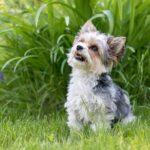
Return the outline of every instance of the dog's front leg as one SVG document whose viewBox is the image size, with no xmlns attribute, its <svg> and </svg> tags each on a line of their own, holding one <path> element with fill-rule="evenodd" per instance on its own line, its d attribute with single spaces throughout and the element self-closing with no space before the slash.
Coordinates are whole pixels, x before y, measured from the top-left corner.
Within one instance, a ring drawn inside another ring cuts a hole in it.
<svg viewBox="0 0 150 150">
<path fill-rule="evenodd" d="M 77 114 L 72 113 L 70 114 L 69 114 L 68 118 L 68 122 L 67 123 L 68 127 L 72 130 L 77 130 L 78 131 L 82 129 L 83 128 L 83 124 L 82 121 L 78 120 L 77 116 L 75 115 Z"/>
</svg>

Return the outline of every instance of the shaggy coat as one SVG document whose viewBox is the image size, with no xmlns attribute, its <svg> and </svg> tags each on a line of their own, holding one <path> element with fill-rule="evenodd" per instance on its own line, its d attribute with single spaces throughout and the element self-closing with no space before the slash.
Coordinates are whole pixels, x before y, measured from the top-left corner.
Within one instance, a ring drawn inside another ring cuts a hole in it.
<svg viewBox="0 0 150 150">
<path fill-rule="evenodd" d="M 118 62 L 121 57 L 123 53 L 125 41 L 125 37 L 117 37 L 107 36 L 98 32 L 94 25 L 88 21 L 81 29 L 74 41 L 71 51 L 68 56 L 68 63 L 72 68 L 71 78 L 68 87 L 67 102 L 64 104 L 68 114 L 68 121 L 67 123 L 71 130 L 72 129 L 80 130 L 84 125 L 88 125 L 95 131 L 99 128 L 103 127 L 110 128 L 115 122 L 119 121 L 125 124 L 134 120 L 135 118 L 132 112 L 127 92 L 126 92 L 113 82 L 109 74 L 110 71 L 114 62 Z"/>
</svg>

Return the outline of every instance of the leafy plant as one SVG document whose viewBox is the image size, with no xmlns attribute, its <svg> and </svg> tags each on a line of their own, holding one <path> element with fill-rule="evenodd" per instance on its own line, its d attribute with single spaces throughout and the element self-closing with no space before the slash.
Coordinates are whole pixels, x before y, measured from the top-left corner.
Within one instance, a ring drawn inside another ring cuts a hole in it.
<svg viewBox="0 0 150 150">
<path fill-rule="evenodd" d="M 8 1 L 7 8 L 0 14 L 1 31 L 3 41 L 1 44 L 1 49 L 5 50 L 7 54 L 5 61 L 1 62 L 2 68 L 5 78 L 4 82 L 0 82 L 0 87 L 1 103 L 4 108 L 8 107 L 13 109 L 17 108 L 20 112 L 25 111 L 32 114 L 44 114 L 54 109 L 62 109 L 66 94 L 66 89 L 68 81 L 68 75 L 70 70 L 67 64 L 67 59 L 66 55 L 69 51 L 74 37 L 83 23 L 89 19 L 91 19 L 100 31 L 117 36 L 121 35 L 127 37 L 126 53 L 122 62 L 116 67 L 112 73 L 114 80 L 127 89 L 131 95 L 131 99 L 134 103 L 143 105 L 144 103 L 148 103 L 148 98 L 150 95 L 150 86 L 149 69 L 150 63 L 149 59 L 150 55 L 150 45 L 149 40 L 150 26 L 149 28 L 150 20 L 150 2 L 146 0 L 134 1 L 136 0 L 101 0 L 89 0 L 85 1 L 77 0 L 66 0 L 46 1 L 42 2 L 33 2 L 31 3 L 27 1 L 22 2 L 14 1 L 16 8 L 14 8 L 14 3 L 9 3 L 12 1 Z"/>
</svg>

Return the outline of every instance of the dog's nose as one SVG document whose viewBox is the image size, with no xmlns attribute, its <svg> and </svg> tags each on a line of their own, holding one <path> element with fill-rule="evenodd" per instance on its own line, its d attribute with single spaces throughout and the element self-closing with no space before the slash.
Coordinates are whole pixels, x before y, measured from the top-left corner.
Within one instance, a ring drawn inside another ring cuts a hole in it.
<svg viewBox="0 0 150 150">
<path fill-rule="evenodd" d="M 77 51 L 83 50 L 82 49 L 84 48 L 80 45 L 77 45 L 77 49 L 76 47 Z"/>
</svg>

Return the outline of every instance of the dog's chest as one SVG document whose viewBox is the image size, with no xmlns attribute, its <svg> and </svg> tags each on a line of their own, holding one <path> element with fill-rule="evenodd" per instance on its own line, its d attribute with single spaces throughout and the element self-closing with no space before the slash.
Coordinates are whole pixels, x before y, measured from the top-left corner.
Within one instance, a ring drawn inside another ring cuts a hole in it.
<svg viewBox="0 0 150 150">
<path fill-rule="evenodd" d="M 74 109 L 84 110 L 90 112 L 94 112 L 99 111 L 99 110 L 104 108 L 105 107 L 104 100 L 100 95 L 96 95 L 94 92 L 94 87 L 96 86 L 97 82 L 92 77 L 90 78 L 72 78 L 70 82 L 68 94 L 68 101 L 74 105 Z"/>
</svg>

